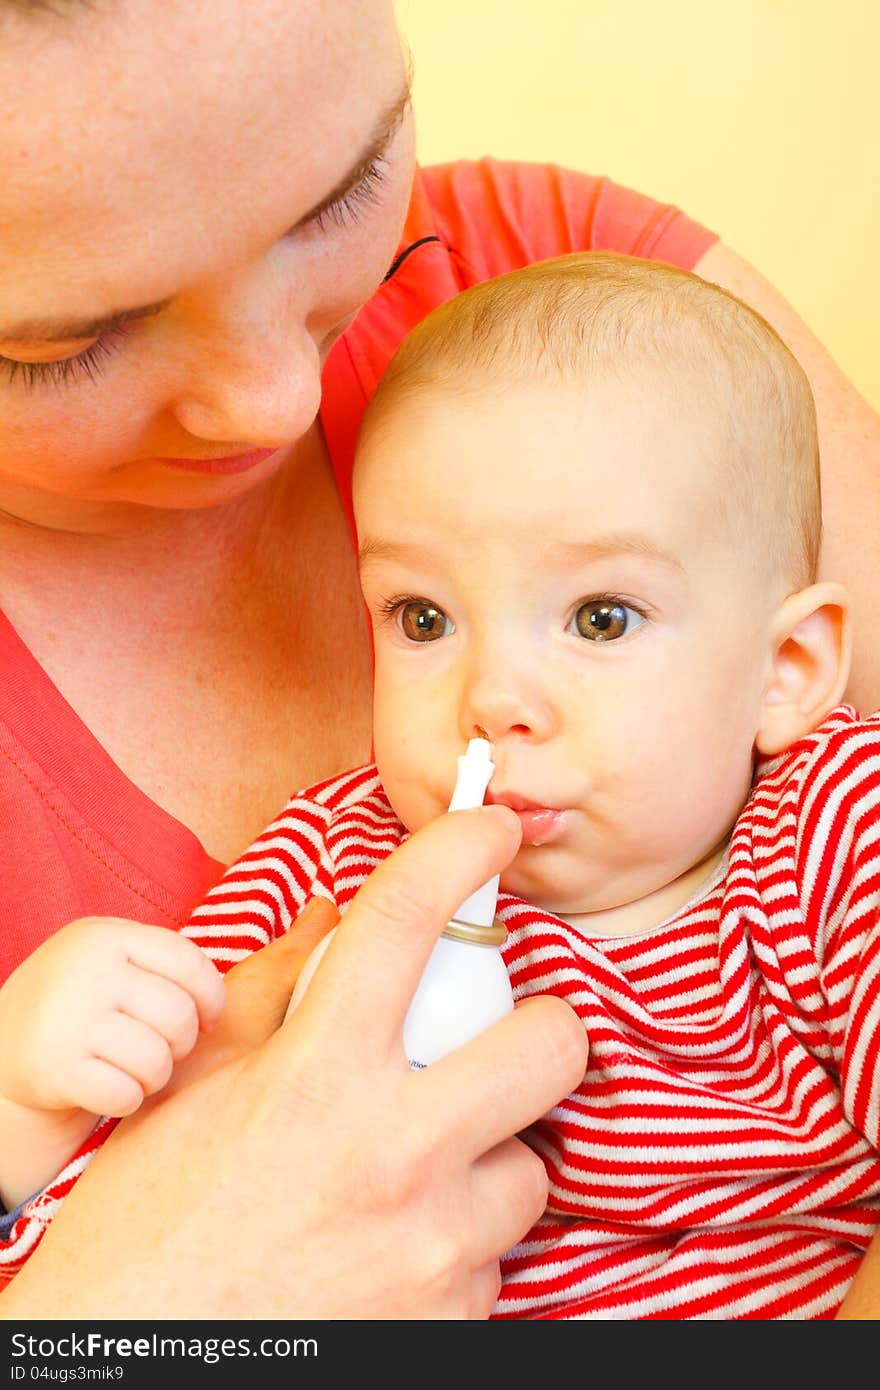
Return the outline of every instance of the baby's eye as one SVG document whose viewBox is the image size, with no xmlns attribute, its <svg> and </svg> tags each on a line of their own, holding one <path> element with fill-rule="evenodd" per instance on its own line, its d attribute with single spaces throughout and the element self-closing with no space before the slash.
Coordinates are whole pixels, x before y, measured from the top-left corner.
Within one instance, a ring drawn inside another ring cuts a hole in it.
<svg viewBox="0 0 880 1390">
<path fill-rule="evenodd" d="M 455 629 L 451 619 L 440 609 L 426 601 L 414 600 L 403 603 L 399 610 L 399 620 L 402 631 L 409 640 L 417 642 L 430 642 L 451 634 Z"/>
<path fill-rule="evenodd" d="M 644 622 L 644 615 L 618 600 L 611 598 L 594 598 L 586 601 L 579 606 L 572 621 L 574 630 L 582 637 L 593 642 L 606 642 L 616 640 L 633 631 Z"/>
</svg>

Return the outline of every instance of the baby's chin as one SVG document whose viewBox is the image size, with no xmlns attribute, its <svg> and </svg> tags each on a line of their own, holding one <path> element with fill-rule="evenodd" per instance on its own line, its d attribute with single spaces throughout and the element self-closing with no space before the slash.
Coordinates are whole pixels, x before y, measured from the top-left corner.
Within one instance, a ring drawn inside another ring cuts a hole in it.
<svg viewBox="0 0 880 1390">
<path fill-rule="evenodd" d="M 562 917 L 609 913 L 631 909 L 634 903 L 650 897 L 661 882 L 643 873 L 641 880 L 633 873 L 631 865 L 622 866 L 616 871 L 613 865 L 607 862 L 591 869 L 585 867 L 585 856 L 563 846 L 523 846 L 500 877 L 499 890 L 523 899 L 543 910 Z"/>
<path fill-rule="evenodd" d="M 525 900 L 543 910 L 559 916 L 573 915 L 611 908 L 618 905 L 622 898 L 616 902 L 610 899 L 606 884 L 589 883 L 580 865 L 574 872 L 566 872 L 564 852 L 549 846 L 524 846 L 500 876 L 499 890 Z"/>
<path fill-rule="evenodd" d="M 569 922 L 583 935 L 605 937 L 628 935 L 649 930 L 674 916 L 685 904 L 712 884 L 726 847 L 722 845 L 705 858 L 679 872 L 667 871 L 660 865 L 622 865 L 616 874 L 614 864 L 604 863 L 591 878 L 585 873 L 583 856 L 567 855 L 562 847 L 522 848 L 500 878 L 499 889 Z"/>
</svg>

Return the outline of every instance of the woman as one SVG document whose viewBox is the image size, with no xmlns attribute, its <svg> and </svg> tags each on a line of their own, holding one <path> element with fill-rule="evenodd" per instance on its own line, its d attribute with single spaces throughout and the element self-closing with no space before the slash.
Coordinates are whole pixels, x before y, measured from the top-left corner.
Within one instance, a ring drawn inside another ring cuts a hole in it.
<svg viewBox="0 0 880 1390">
<path fill-rule="evenodd" d="M 346 520 L 345 467 L 363 399 L 408 324 L 467 281 L 580 244 L 676 260 L 738 292 L 778 326 L 811 375 L 819 402 L 828 493 L 827 563 L 866 612 L 880 588 L 866 538 L 880 472 L 878 422 L 779 297 L 709 233 L 670 210 L 593 180 L 483 166 L 415 177 L 406 69 L 388 0 L 307 0 L 295 6 L 225 0 L 170 7 L 134 0 L 58 9 L 0 0 L 0 76 L 8 115 L 0 135 L 0 367 L 0 592 L 4 613 L 6 820 L 16 828 L 5 855 L 4 974 L 63 922 L 91 913 L 175 925 L 296 787 L 365 758 L 369 745 L 369 656 Z M 429 827 L 368 884 L 319 992 L 276 1034 L 301 953 L 328 924 L 318 910 L 297 933 L 232 972 L 225 1022 L 175 1078 L 175 1093 L 121 1126 L 79 1182 L 40 1246 L 1 1297 L 4 1316 L 486 1316 L 497 1292 L 497 1257 L 530 1226 L 547 1196 L 541 1166 L 514 1135 L 570 1089 L 584 1069 L 584 1040 L 560 1001 L 540 999 L 413 1085 L 400 1055 L 399 1027 L 423 962 L 449 911 L 514 852 L 515 832 L 499 809 Z M 866 647 L 857 657 L 854 695 L 869 705 L 880 692 L 880 669 Z M 249 1213 L 230 1243 L 227 1221 L 237 1207 Z"/>
</svg>

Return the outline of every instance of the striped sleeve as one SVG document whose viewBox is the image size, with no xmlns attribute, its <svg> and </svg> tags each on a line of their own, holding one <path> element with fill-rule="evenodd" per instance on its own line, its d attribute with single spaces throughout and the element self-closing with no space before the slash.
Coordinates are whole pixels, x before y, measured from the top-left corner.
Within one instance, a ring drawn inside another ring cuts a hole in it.
<svg viewBox="0 0 880 1390">
<path fill-rule="evenodd" d="M 327 843 L 340 812 L 375 782 L 375 769 L 367 767 L 328 780 L 295 795 L 255 841 L 226 872 L 194 912 L 181 932 L 203 949 L 222 973 L 226 973 L 235 963 L 287 932 L 307 902 L 316 895 L 337 903 L 334 863 Z"/>
<path fill-rule="evenodd" d="M 66 1196 L 91 1160 L 118 1123 L 116 1119 L 103 1118 L 58 1175 L 41 1191 L 26 1201 L 19 1210 L 3 1223 L 3 1233 L 0 1239 L 0 1287 L 11 1280 L 38 1246 Z"/>
<path fill-rule="evenodd" d="M 824 754 L 805 776 L 801 803 L 798 854 L 805 919 L 816 924 L 815 937 L 826 1009 L 826 1030 L 840 1076 L 845 1115 L 875 1149 L 880 1149 L 880 720 L 877 716 L 832 737 Z"/>
</svg>

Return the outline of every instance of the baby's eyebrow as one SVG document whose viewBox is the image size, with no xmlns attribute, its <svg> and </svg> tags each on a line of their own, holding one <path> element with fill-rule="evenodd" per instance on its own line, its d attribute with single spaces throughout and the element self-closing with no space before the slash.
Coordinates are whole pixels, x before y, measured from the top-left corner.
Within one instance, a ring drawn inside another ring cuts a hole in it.
<svg viewBox="0 0 880 1390">
<path fill-rule="evenodd" d="M 358 554 L 358 567 L 368 566 L 371 562 L 386 561 L 412 562 L 427 558 L 424 546 L 404 542 L 392 541 L 376 537 L 366 537 L 360 542 Z"/>
<path fill-rule="evenodd" d="M 421 542 L 401 541 L 374 536 L 364 538 L 357 549 L 357 567 L 361 570 L 370 569 L 371 564 L 408 564 L 414 566 L 442 563 L 442 554 Z"/>
<path fill-rule="evenodd" d="M 0 344 L 51 343 L 73 342 L 97 337 L 115 330 L 132 321 L 156 316 L 169 306 L 170 300 L 165 299 L 150 304 L 112 312 L 98 317 L 59 319 L 37 318 L 0 328 Z M 348 194 L 360 183 L 371 166 L 388 148 L 411 100 L 411 74 L 408 70 L 404 86 L 391 106 L 384 111 L 377 122 L 366 148 L 359 154 L 349 170 L 320 202 L 303 215 L 288 231 L 292 231 L 315 219 Z"/>
<path fill-rule="evenodd" d="M 686 576 L 686 568 L 677 556 L 649 537 L 633 533 L 611 533 L 583 541 L 563 542 L 547 545 L 545 552 L 547 557 L 573 567 L 623 555 L 656 562 Z M 359 548 L 358 562 L 360 567 L 368 566 L 371 562 L 386 561 L 412 562 L 429 558 L 424 547 L 410 542 L 373 537 L 365 537 Z"/>
<path fill-rule="evenodd" d="M 626 555 L 659 563 L 682 574 L 686 574 L 685 566 L 677 556 L 650 537 L 634 533 L 611 533 L 580 542 L 562 542 L 549 547 L 552 553 L 573 564 L 582 564 L 622 555 Z"/>
</svg>

